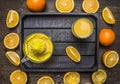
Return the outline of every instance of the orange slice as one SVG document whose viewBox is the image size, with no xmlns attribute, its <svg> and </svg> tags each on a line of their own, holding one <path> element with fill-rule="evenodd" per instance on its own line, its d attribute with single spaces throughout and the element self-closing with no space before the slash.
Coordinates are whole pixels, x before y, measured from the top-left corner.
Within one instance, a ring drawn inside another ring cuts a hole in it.
<svg viewBox="0 0 120 84">
<path fill-rule="evenodd" d="M 81 58 L 80 54 L 77 49 L 72 46 L 68 46 L 66 49 L 66 52 L 68 56 L 72 61 L 76 62 L 80 62 Z"/>
<path fill-rule="evenodd" d="M 102 16 L 105 22 L 109 24 L 115 24 L 115 19 L 111 10 L 107 7 L 105 7 L 102 12 Z"/>
<path fill-rule="evenodd" d="M 13 10 L 9 10 L 8 15 L 7 13 L 6 24 L 8 28 L 13 28 L 17 26 L 19 22 L 19 13 L 18 15 L 17 11 Z"/>
<path fill-rule="evenodd" d="M 55 2 L 56 8 L 57 10 L 62 13 L 67 13 L 71 12 L 74 8 L 74 0 L 56 0 L 56 4 Z"/>
<path fill-rule="evenodd" d="M 10 76 L 10 80 L 12 84 L 26 84 L 27 82 L 27 74 L 24 72 L 20 70 L 16 70 L 12 72 Z"/>
<path fill-rule="evenodd" d="M 6 35 L 4 39 L 4 44 L 6 48 L 11 49 L 15 49 L 19 44 L 19 37 L 17 33 L 10 33 Z"/>
<path fill-rule="evenodd" d="M 84 0 L 82 4 L 82 6 L 83 10 L 87 13 L 93 13 L 97 12 L 99 8 L 99 4 L 98 0 Z"/>
<path fill-rule="evenodd" d="M 106 81 L 107 77 L 107 75 L 106 71 L 102 69 L 98 69 L 98 71 L 94 72 L 92 75 L 92 80 L 94 84 L 102 84 Z"/>
<path fill-rule="evenodd" d="M 104 65 L 108 68 L 112 68 L 115 67 L 115 64 L 116 66 L 119 60 L 119 56 L 117 52 L 115 51 L 106 51 L 103 55 L 103 61 Z"/>
<path fill-rule="evenodd" d="M 80 74 L 76 72 L 68 72 L 64 75 L 64 79 L 62 80 L 64 80 L 64 84 L 80 84 Z"/>
<path fill-rule="evenodd" d="M 8 59 L 13 65 L 18 66 L 20 65 L 20 58 L 18 54 L 14 51 L 7 51 L 5 54 Z"/>
<path fill-rule="evenodd" d="M 53 79 L 49 76 L 44 76 L 40 78 L 39 78 L 37 82 L 37 84 L 55 84 Z"/>
</svg>

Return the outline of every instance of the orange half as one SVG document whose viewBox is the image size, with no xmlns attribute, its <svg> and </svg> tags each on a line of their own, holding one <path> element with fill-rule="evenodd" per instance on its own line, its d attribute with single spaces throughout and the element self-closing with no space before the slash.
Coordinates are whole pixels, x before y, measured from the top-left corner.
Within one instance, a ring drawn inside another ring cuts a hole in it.
<svg viewBox="0 0 120 84">
<path fill-rule="evenodd" d="M 117 52 L 115 51 L 111 51 L 113 50 L 109 51 L 106 51 L 103 55 L 103 61 L 104 65 L 108 68 L 112 68 L 116 66 L 119 60 L 119 56 Z"/>
<path fill-rule="evenodd" d="M 107 74 L 105 70 L 101 69 L 97 69 L 99 70 L 95 72 L 92 74 L 92 80 L 94 84 L 104 84 L 104 82 L 105 82 L 107 78 Z"/>
<path fill-rule="evenodd" d="M 26 84 L 28 79 L 27 76 L 28 75 L 24 72 L 20 70 L 17 70 L 13 71 L 10 75 L 10 80 L 12 84 Z"/>
<path fill-rule="evenodd" d="M 62 80 L 64 80 L 64 84 L 80 84 L 80 74 L 77 72 L 68 72 L 64 75 L 64 79 Z"/>
<path fill-rule="evenodd" d="M 99 8 L 99 4 L 98 0 L 84 0 L 82 4 L 82 6 L 83 10 L 87 13 L 93 13 L 97 12 Z"/>
<path fill-rule="evenodd" d="M 37 84 L 55 84 L 53 79 L 49 76 L 44 76 L 40 78 L 39 78 L 37 82 Z"/>
<path fill-rule="evenodd" d="M 67 13 L 71 12 L 74 8 L 74 0 L 56 0 L 56 4 L 55 2 L 56 8 L 57 10 L 62 13 Z"/>
<path fill-rule="evenodd" d="M 19 44 L 19 37 L 17 33 L 10 33 L 6 35 L 4 39 L 4 44 L 6 48 L 11 49 L 15 49 Z"/>
</svg>

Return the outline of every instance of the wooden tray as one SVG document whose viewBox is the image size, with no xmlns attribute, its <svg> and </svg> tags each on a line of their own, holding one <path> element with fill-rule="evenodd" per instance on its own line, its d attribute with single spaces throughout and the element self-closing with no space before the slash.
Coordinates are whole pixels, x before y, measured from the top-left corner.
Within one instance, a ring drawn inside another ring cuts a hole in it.
<svg viewBox="0 0 120 84">
<path fill-rule="evenodd" d="M 20 34 L 21 40 L 20 44 L 21 60 L 24 56 L 23 49 L 23 43 L 27 35 L 38 32 L 40 33 L 44 33 L 52 38 L 52 40 L 54 44 L 54 51 L 52 56 L 51 59 L 44 63 L 38 64 L 28 61 L 24 63 L 21 62 L 21 68 L 23 71 L 34 72 L 61 72 L 72 71 L 85 72 L 96 71 L 98 67 L 98 62 L 97 58 L 98 54 L 98 20 L 97 15 L 87 14 L 78 14 L 74 13 L 64 14 L 59 13 L 55 14 L 41 13 L 38 13 L 34 14 L 28 14 L 22 15 L 21 19 L 21 23 Z M 94 33 L 88 39 L 82 40 L 76 38 L 72 35 L 71 30 L 72 23 L 73 23 L 78 19 L 84 17 L 89 19 L 93 22 L 94 26 Z M 81 61 L 78 63 L 76 63 L 70 60 L 66 54 L 65 50 L 67 46 L 69 46 L 70 45 L 76 47 L 81 54 Z"/>
</svg>

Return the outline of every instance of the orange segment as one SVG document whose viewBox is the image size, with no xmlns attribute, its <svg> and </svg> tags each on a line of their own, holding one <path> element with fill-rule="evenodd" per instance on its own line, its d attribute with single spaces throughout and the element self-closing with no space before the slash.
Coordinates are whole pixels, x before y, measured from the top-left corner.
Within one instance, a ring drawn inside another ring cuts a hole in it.
<svg viewBox="0 0 120 84">
<path fill-rule="evenodd" d="M 87 13 L 93 13 L 97 12 L 99 8 L 99 4 L 98 0 L 84 0 L 82 4 L 82 6 L 83 10 Z"/>
<path fill-rule="evenodd" d="M 107 77 L 107 75 L 106 71 L 102 69 L 98 69 L 98 71 L 94 72 L 92 75 L 92 80 L 94 84 L 102 84 L 106 81 Z"/>
<path fill-rule="evenodd" d="M 72 46 L 68 46 L 66 49 L 66 52 L 68 56 L 72 61 L 76 62 L 80 62 L 81 58 L 80 54 L 77 49 Z"/>
<path fill-rule="evenodd" d="M 37 84 L 55 84 L 53 79 L 49 76 L 44 76 L 40 78 L 39 78 L 37 82 Z"/>
<path fill-rule="evenodd" d="M 103 55 L 103 62 L 105 66 L 109 68 L 113 68 L 118 62 L 119 60 L 119 56 L 117 52 L 115 51 L 106 51 Z"/>
<path fill-rule="evenodd" d="M 115 19 L 113 15 L 111 10 L 107 7 L 105 7 L 102 12 L 102 16 L 105 22 L 109 24 L 115 24 Z"/>
<path fill-rule="evenodd" d="M 19 13 L 18 15 L 17 11 L 13 10 L 9 10 L 8 15 L 7 13 L 6 24 L 8 28 L 13 28 L 17 26 L 19 22 Z"/>
<path fill-rule="evenodd" d="M 26 84 L 27 82 L 27 74 L 24 72 L 20 70 L 16 70 L 12 72 L 10 76 L 10 80 L 12 84 Z"/>
<path fill-rule="evenodd" d="M 19 37 L 17 33 L 10 33 L 6 35 L 4 39 L 4 44 L 6 48 L 11 49 L 15 49 L 19 44 Z"/>
<path fill-rule="evenodd" d="M 16 52 L 12 51 L 7 51 L 5 54 L 8 59 L 13 65 L 18 66 L 19 66 L 20 62 L 20 58 L 18 54 Z"/>
<path fill-rule="evenodd" d="M 64 12 L 68 13 L 72 11 L 74 8 L 74 0 L 56 0 L 55 6 L 56 4 L 56 9 L 60 12 Z"/>
<path fill-rule="evenodd" d="M 76 72 L 68 72 L 64 75 L 64 79 L 62 80 L 64 80 L 64 84 L 80 84 L 80 74 Z"/>
</svg>

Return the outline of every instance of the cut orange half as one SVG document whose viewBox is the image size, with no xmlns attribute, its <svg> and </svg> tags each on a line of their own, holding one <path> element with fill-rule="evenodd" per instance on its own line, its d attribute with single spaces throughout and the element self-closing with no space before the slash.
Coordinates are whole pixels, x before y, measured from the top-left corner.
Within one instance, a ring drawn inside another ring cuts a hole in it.
<svg viewBox="0 0 120 84">
<path fill-rule="evenodd" d="M 67 72 L 64 76 L 64 80 L 63 78 L 64 84 L 80 84 L 80 74 L 77 72 Z"/>
<path fill-rule="evenodd" d="M 102 69 L 98 69 L 98 71 L 94 72 L 92 75 L 92 80 L 94 84 L 102 84 L 106 81 L 107 77 L 107 75 L 106 71 Z"/>
<path fill-rule="evenodd" d="M 20 70 L 16 70 L 12 72 L 10 76 L 10 80 L 12 84 L 26 84 L 28 79 L 27 78 L 27 74 L 24 72 Z"/>
<path fill-rule="evenodd" d="M 57 10 L 62 13 L 67 13 L 71 12 L 74 8 L 74 0 L 56 0 L 56 4 L 55 2 L 56 8 Z"/>
<path fill-rule="evenodd" d="M 20 58 L 18 54 L 14 51 L 7 51 L 5 54 L 7 58 L 13 65 L 18 66 L 20 65 Z"/>
<path fill-rule="evenodd" d="M 118 62 L 119 60 L 119 56 L 117 52 L 115 51 L 106 51 L 103 55 L 103 62 L 105 66 L 109 68 L 113 68 Z"/>
<path fill-rule="evenodd" d="M 37 84 L 55 84 L 53 79 L 49 76 L 44 76 L 40 78 L 39 78 L 37 82 Z"/>
<path fill-rule="evenodd" d="M 76 48 L 72 46 L 68 46 L 66 49 L 66 52 L 68 56 L 72 61 L 76 62 L 80 62 L 81 58 L 80 54 Z"/>
<path fill-rule="evenodd" d="M 15 49 L 19 44 L 19 37 L 17 33 L 10 33 L 6 35 L 4 39 L 4 44 L 6 48 L 11 49 Z"/>
<path fill-rule="evenodd" d="M 94 13 L 98 11 L 99 7 L 99 1 L 97 0 L 84 0 L 82 4 L 82 6 L 83 10 L 87 13 Z"/>
<path fill-rule="evenodd" d="M 13 28 L 17 26 L 19 22 L 19 13 L 18 15 L 17 11 L 13 10 L 9 10 L 8 15 L 7 13 L 6 24 L 8 28 Z"/>
<path fill-rule="evenodd" d="M 115 19 L 111 10 L 107 7 L 105 7 L 102 12 L 102 16 L 105 22 L 109 24 L 115 24 Z"/>
</svg>

